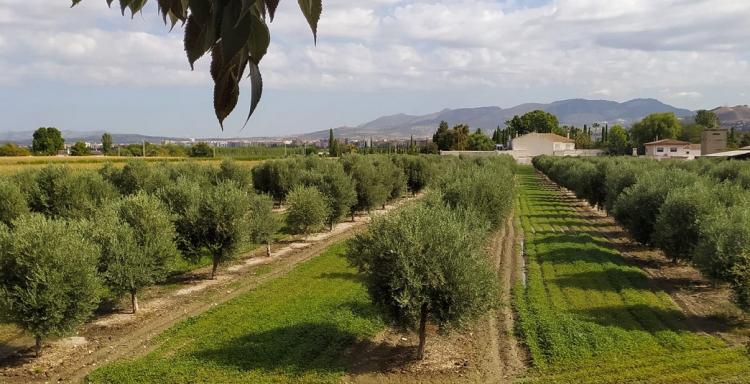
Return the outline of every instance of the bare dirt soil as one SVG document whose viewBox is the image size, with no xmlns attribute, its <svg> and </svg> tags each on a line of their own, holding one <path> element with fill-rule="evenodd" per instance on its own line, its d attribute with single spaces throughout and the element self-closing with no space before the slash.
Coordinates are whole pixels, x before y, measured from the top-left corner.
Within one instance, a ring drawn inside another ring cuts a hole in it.
<svg viewBox="0 0 750 384">
<path fill-rule="evenodd" d="M 500 307 L 485 316 L 467 329 L 442 334 L 434 327 L 428 327 L 428 332 L 425 359 L 421 361 L 415 359 L 418 337 L 416 333 L 393 328 L 386 330 L 373 339 L 359 343 L 348 352 L 351 373 L 344 379 L 345 383 L 367 384 L 374 383 L 500 383 L 511 382 L 514 377 L 525 372 L 526 355 L 514 336 L 514 318 L 511 302 L 512 288 L 522 275 L 522 263 L 516 246 L 520 238 L 516 236 L 514 218 L 510 217 L 501 229 L 494 234 L 488 246 L 488 252 L 496 269 L 501 286 Z"/>
<path fill-rule="evenodd" d="M 184 274 L 168 290 L 158 286 L 146 290 L 142 295 L 139 312 L 135 315 L 128 313 L 129 309 L 96 317 L 80 327 L 75 336 L 45 343 L 41 358 L 33 358 L 33 340 L 22 333 L 9 330 L 12 336 L 0 342 L 0 383 L 79 382 L 91 371 L 97 367 L 115 360 L 135 357 L 146 353 L 154 347 L 152 339 L 179 321 L 199 314 L 213 307 L 252 290 L 259 285 L 285 274 L 298 265 L 316 256 L 332 244 L 351 237 L 372 219 L 369 215 L 360 215 L 353 221 L 337 224 L 332 231 L 310 235 L 301 239 L 275 245 L 271 257 L 266 257 L 264 247 L 246 255 L 234 264 L 220 271 L 215 280 L 209 280 L 210 267 L 203 268 Z M 415 198 L 408 198 L 388 206 L 384 210 L 374 211 L 373 215 L 382 214 Z"/>
</svg>

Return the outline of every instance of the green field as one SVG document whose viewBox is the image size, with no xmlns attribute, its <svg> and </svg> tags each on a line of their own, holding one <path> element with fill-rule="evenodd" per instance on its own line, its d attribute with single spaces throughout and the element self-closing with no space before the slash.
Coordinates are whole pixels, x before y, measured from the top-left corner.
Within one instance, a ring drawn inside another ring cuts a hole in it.
<svg viewBox="0 0 750 384">
<path fill-rule="evenodd" d="M 691 323 L 664 291 L 658 289 L 643 271 L 627 263 L 604 237 L 597 234 L 593 226 L 566 202 L 558 199 L 560 193 L 546 186 L 531 167 L 520 170 L 519 214 L 524 233 L 528 274 L 526 287 L 519 285 L 516 289 L 515 305 L 519 315 L 519 327 L 533 360 L 530 376 L 520 381 L 547 383 L 741 383 L 750 382 L 750 359 L 745 347 L 731 347 L 723 340 L 691 328 Z"/>
<path fill-rule="evenodd" d="M 133 361 L 116 362 L 90 374 L 89 381 L 96 383 L 203 383 L 207 382 L 226 383 L 334 383 L 340 381 L 346 369 L 342 356 L 343 350 L 359 339 L 373 336 L 386 326 L 372 305 L 365 289 L 356 274 L 343 257 L 346 246 L 342 243 L 331 247 L 321 255 L 297 268 L 285 276 L 264 285 L 249 294 L 237 298 L 199 316 L 179 323 L 159 337 L 156 342 L 158 346 L 154 351 Z"/>
</svg>

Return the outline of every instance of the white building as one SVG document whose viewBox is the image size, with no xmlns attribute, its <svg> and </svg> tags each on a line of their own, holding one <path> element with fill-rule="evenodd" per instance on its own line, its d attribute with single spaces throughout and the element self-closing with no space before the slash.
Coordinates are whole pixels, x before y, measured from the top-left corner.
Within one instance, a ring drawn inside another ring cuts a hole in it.
<svg viewBox="0 0 750 384">
<path fill-rule="evenodd" d="M 512 151 L 522 153 L 526 156 L 533 157 L 540 155 L 555 155 L 556 152 L 575 151 L 575 141 L 571 139 L 552 133 L 528 133 L 528 134 L 514 138 L 511 143 Z"/>
<path fill-rule="evenodd" d="M 690 159 L 701 156 L 701 145 L 673 139 L 664 139 L 644 144 L 646 156 L 657 158 L 667 158 Z"/>
</svg>

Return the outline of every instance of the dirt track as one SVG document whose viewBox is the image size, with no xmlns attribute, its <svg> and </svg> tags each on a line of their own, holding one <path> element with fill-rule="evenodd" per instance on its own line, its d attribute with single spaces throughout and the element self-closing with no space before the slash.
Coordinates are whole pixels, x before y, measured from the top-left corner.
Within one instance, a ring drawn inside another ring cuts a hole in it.
<svg viewBox="0 0 750 384">
<path fill-rule="evenodd" d="M 38 359 L 33 358 L 28 348 L 19 356 L 7 358 L 0 363 L 0 383 L 60 382 L 80 382 L 92 370 L 110 361 L 138 356 L 146 353 L 155 347 L 152 339 L 179 321 L 199 314 L 213 307 L 252 290 L 263 283 L 285 274 L 296 266 L 316 256 L 331 244 L 351 237 L 369 221 L 370 217 L 366 215 L 357 217 L 356 221 L 340 223 L 333 231 L 316 234 L 281 246 L 274 251 L 271 257 L 265 257 L 265 249 L 255 251 L 220 273 L 216 280 L 205 280 L 210 268 L 205 268 L 190 272 L 178 289 L 161 296 L 141 302 L 141 311 L 135 316 L 128 313 L 114 313 L 95 318 L 80 328 L 76 336 L 64 339 L 45 346 L 42 357 Z M 393 209 L 412 199 L 406 199 L 386 207 L 386 211 Z M 258 266 L 265 266 L 263 271 Z"/>
</svg>

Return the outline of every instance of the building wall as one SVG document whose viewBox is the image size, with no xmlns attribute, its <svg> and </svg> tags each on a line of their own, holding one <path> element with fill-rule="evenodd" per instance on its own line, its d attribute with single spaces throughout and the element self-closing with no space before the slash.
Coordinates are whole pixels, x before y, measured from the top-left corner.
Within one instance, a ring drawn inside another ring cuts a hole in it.
<svg viewBox="0 0 750 384">
<path fill-rule="evenodd" d="M 704 155 L 726 151 L 727 147 L 728 130 L 724 129 L 712 129 L 710 130 L 704 130 L 701 136 L 701 153 Z"/>
<path fill-rule="evenodd" d="M 553 155 L 555 150 L 554 143 L 550 140 L 537 135 L 530 134 L 528 135 L 521 136 L 512 140 L 512 147 L 514 151 L 519 150 L 523 151 L 528 156 L 532 157 L 540 155 Z"/>
<path fill-rule="evenodd" d="M 686 158 L 691 159 L 701 155 L 701 150 L 685 145 L 649 145 L 645 147 L 646 151 L 646 156 L 649 156 L 659 158 Z"/>
</svg>

